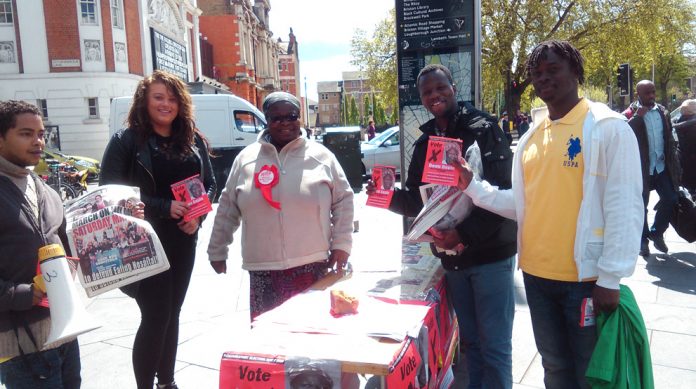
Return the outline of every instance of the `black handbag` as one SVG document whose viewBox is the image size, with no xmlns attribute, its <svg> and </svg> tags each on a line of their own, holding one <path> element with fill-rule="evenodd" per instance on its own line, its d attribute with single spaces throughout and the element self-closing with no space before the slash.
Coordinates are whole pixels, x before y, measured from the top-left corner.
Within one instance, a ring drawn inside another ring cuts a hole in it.
<svg viewBox="0 0 696 389">
<path fill-rule="evenodd" d="M 670 222 L 673 227 L 679 236 L 690 243 L 696 241 L 696 206 L 688 191 L 681 186 L 678 191 L 678 201 L 674 208 Z"/>
</svg>

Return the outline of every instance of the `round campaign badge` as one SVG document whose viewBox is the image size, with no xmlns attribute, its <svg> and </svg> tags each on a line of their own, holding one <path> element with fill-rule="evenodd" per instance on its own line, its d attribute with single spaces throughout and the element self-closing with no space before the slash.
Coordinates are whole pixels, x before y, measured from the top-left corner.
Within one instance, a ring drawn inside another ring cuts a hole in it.
<svg viewBox="0 0 696 389">
<path fill-rule="evenodd" d="M 260 189 L 263 197 L 273 208 L 280 210 L 280 203 L 272 199 L 272 189 L 278 182 L 279 177 L 277 167 L 274 165 L 264 165 L 259 172 L 255 174 L 255 186 Z"/>
<path fill-rule="evenodd" d="M 275 175 L 273 171 L 269 170 L 261 170 L 258 175 L 258 180 L 261 185 L 268 185 L 272 183 L 275 177 Z"/>
</svg>

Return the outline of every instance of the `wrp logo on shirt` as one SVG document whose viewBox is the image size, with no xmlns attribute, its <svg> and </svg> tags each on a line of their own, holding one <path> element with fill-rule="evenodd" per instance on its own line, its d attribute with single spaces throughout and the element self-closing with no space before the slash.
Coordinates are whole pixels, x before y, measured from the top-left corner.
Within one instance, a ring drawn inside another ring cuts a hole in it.
<svg viewBox="0 0 696 389">
<path fill-rule="evenodd" d="M 579 166 L 578 162 L 575 159 L 581 152 L 582 147 L 580 138 L 578 137 L 573 138 L 572 133 L 569 139 L 566 144 L 568 144 L 567 153 L 563 155 L 569 158 L 563 162 L 563 166 L 566 167 L 578 168 Z"/>
</svg>

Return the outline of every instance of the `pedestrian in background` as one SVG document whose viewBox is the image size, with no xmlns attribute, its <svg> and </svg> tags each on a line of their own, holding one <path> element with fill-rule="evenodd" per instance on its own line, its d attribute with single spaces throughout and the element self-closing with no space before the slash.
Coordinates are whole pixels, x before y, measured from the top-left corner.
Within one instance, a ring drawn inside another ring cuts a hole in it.
<svg viewBox="0 0 696 389">
<path fill-rule="evenodd" d="M 517 221 L 519 230 L 518 255 L 537 348 L 541 355 L 546 388 L 557 389 L 589 388 L 585 374 L 597 340 L 597 329 L 592 317 L 593 312 L 613 312 L 619 304 L 619 280 L 632 275 L 640 245 L 639 233 L 642 227 L 641 175 L 637 141 L 624 117 L 605 106 L 578 96 L 578 87 L 584 80 L 584 61 L 579 51 L 568 42 L 552 40 L 538 44 L 529 55 L 526 68 L 536 94 L 547 104 L 549 115 L 534 126 L 518 145 L 513 162 L 512 190 L 501 190 L 484 181 L 474 180 L 472 169 L 455 163 L 460 173 L 459 187 L 472 198 L 476 205 Z"/>
<path fill-rule="evenodd" d="M 674 126 L 678 139 L 678 147 L 680 160 L 680 164 L 682 169 L 681 180 L 681 185 L 691 193 L 692 197 L 696 197 L 696 99 L 684 100 L 680 108 L 681 115 L 678 121 Z"/>
<path fill-rule="evenodd" d="M 135 299 L 141 311 L 141 322 L 134 341 L 132 357 L 136 382 L 139 389 L 151 389 L 156 376 L 159 388 L 176 389 L 174 374 L 179 332 L 179 317 L 189 284 L 194 263 L 198 232 L 203 216 L 186 222 L 182 219 L 188 209 L 186 202 L 176 200 L 171 189 L 172 184 L 199 174 L 211 203 L 215 196 L 216 186 L 208 151 L 207 141 L 194 124 L 192 99 L 185 84 L 177 77 L 164 71 L 157 70 L 137 85 L 127 120 L 128 128 L 114 134 L 107 145 L 102 161 L 100 184 L 120 184 L 140 187 L 141 201 L 145 203 L 145 220 L 151 223 L 162 244 L 171 267 L 166 271 L 142 280 L 123 289 Z"/>
<path fill-rule="evenodd" d="M 69 247 L 65 228 L 66 224 L 62 202 L 58 194 L 28 168 L 38 165 L 45 145 L 43 121 L 40 110 L 35 106 L 25 102 L 9 100 L 0 102 L 0 248 L 0 345 L 0 382 L 8 389 L 75 389 L 81 386 L 79 346 L 76 337 L 69 337 L 45 348 L 44 345 L 52 328 L 49 307 L 39 305 L 46 295 L 33 281 L 37 271 L 39 248 L 48 244 L 59 244 L 65 248 Z"/>
<path fill-rule="evenodd" d="M 342 270 L 346 267 L 352 244 L 353 218 L 353 191 L 338 161 L 332 152 L 317 142 L 309 141 L 301 135 L 299 119 L 300 101 L 292 95 L 284 92 L 273 92 L 264 99 L 263 110 L 269 127 L 260 134 L 257 142 L 244 148 L 234 161 L 229 177 L 220 198 L 208 248 L 209 261 L 217 274 L 226 273 L 229 246 L 233 240 L 233 233 L 242 225 L 242 268 L 250 272 L 250 311 L 252 318 L 279 305 L 291 297 L 303 291 L 328 273 L 330 269 Z"/>
<path fill-rule="evenodd" d="M 440 259 L 445 270 L 448 292 L 459 323 L 459 331 L 469 377 L 469 388 L 512 388 L 512 329 L 514 314 L 514 288 L 513 277 L 516 249 L 516 226 L 514 222 L 477 207 L 469 216 L 452 230 L 442 231 L 442 235 L 434 238 L 436 246 L 449 249 L 464 247 L 462 251 L 454 255 L 434 252 Z M 509 189 L 512 154 L 508 143 L 493 117 L 467 104 L 457 105 L 456 88 L 449 69 L 439 64 L 431 64 L 422 69 L 416 79 L 422 105 L 435 117 L 420 127 L 423 134 L 416 140 L 404 189 L 395 189 L 389 210 L 402 215 L 415 217 L 423 207 L 419 187 L 425 184 L 422 180 L 429 138 L 433 136 L 461 139 L 464 152 L 476 142 L 484 155 L 488 156 L 483 162 L 483 178 L 494 184 Z M 367 195 L 372 194 L 377 189 L 371 179 L 367 185 Z"/>
<path fill-rule="evenodd" d="M 641 80 L 636 86 L 638 101 L 632 103 L 627 110 L 623 113 L 634 132 L 638 142 L 642 173 L 644 210 L 644 225 L 641 237 L 640 255 L 646 257 L 650 255 L 648 240 L 652 240 L 655 248 L 664 253 L 668 253 L 668 248 L 664 240 L 664 233 L 668 228 L 672 213 L 678 199 L 677 191 L 681 172 L 677 154 L 677 145 L 672 132 L 672 127 L 669 112 L 661 105 L 656 103 L 656 89 L 654 83 L 648 80 Z M 649 227 L 647 217 L 647 210 L 650 194 L 653 189 L 658 193 L 659 199 L 653 224 Z"/>
<path fill-rule="evenodd" d="M 519 138 L 518 139 L 522 137 L 528 130 L 530 126 L 528 120 L 528 118 L 523 112 L 520 116 L 520 122 L 518 128 L 518 134 Z"/>
<path fill-rule="evenodd" d="M 508 115 L 507 112 L 503 112 L 502 117 L 499 122 L 500 127 L 503 131 L 508 142 L 508 144 L 512 144 L 512 140 L 513 140 L 511 132 L 512 124 L 511 120 L 510 120 Z"/>
<path fill-rule="evenodd" d="M 375 137 L 376 133 L 376 129 L 374 123 L 375 122 L 371 120 L 368 122 L 368 126 L 366 131 L 367 133 L 368 141 L 371 140 Z"/>
</svg>

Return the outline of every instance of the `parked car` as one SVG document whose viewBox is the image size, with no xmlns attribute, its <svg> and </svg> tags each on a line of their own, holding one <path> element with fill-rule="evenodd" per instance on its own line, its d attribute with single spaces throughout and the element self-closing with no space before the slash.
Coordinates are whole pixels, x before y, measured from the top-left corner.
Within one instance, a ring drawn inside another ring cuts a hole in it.
<svg viewBox="0 0 696 389">
<path fill-rule="evenodd" d="M 87 157 L 71 155 L 66 155 L 55 150 L 44 150 L 41 159 L 34 169 L 34 173 L 41 175 L 47 175 L 49 171 L 48 164 L 53 161 L 60 163 L 66 163 L 75 167 L 78 171 L 89 170 L 89 180 L 91 181 L 99 179 L 100 169 L 100 162 L 95 159 Z"/>
<path fill-rule="evenodd" d="M 361 144 L 361 156 L 363 167 L 363 175 L 371 175 L 373 167 L 377 164 L 396 167 L 397 174 L 400 174 L 401 164 L 400 139 L 399 126 L 393 126 L 380 133 L 373 139 Z"/>
</svg>

